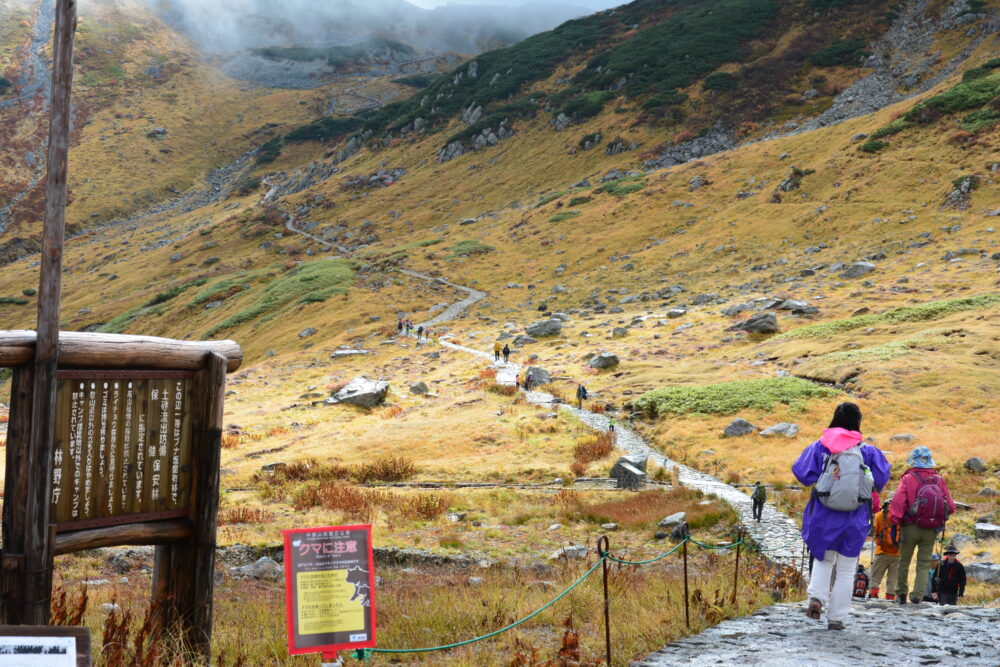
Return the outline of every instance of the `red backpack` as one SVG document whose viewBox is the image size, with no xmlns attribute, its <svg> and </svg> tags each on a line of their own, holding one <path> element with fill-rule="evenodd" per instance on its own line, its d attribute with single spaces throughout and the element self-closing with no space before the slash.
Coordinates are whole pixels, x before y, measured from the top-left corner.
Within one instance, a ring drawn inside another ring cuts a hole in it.
<svg viewBox="0 0 1000 667">
<path fill-rule="evenodd" d="M 910 519 L 909 523 L 914 523 L 920 528 L 938 530 L 944 526 L 950 512 L 944 488 L 944 482 L 940 475 L 933 473 L 922 475 L 914 470 L 913 474 L 920 483 L 907 515 Z"/>
</svg>

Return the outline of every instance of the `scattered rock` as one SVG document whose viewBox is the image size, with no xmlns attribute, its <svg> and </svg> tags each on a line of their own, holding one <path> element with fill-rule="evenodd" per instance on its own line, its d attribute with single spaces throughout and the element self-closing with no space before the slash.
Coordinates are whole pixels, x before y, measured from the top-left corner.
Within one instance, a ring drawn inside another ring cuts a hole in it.
<svg viewBox="0 0 1000 667">
<path fill-rule="evenodd" d="M 978 563 L 964 563 L 967 576 L 978 581 L 989 583 L 1000 583 L 1000 564 L 995 564 L 991 562 L 980 562 Z"/>
<path fill-rule="evenodd" d="M 540 367 L 534 366 L 530 366 L 525 371 L 525 377 L 532 388 L 551 383 L 551 378 L 549 372 Z"/>
<path fill-rule="evenodd" d="M 974 526 L 976 540 L 983 540 L 1000 539 L 1000 525 L 987 522 L 977 522 Z"/>
<path fill-rule="evenodd" d="M 531 344 L 538 342 L 534 337 L 525 335 L 519 335 L 514 338 L 513 343 L 518 347 Z"/>
<path fill-rule="evenodd" d="M 846 279 L 851 279 L 860 277 L 870 273 L 876 269 L 876 265 L 872 263 L 863 261 L 861 262 L 856 262 L 848 267 L 840 275 L 841 278 Z"/>
<path fill-rule="evenodd" d="M 757 431 L 758 427 L 747 421 L 741 418 L 735 418 L 724 430 L 723 437 L 739 437 L 751 434 Z"/>
<path fill-rule="evenodd" d="M 1000 496 L 1000 492 L 990 487 L 985 487 L 977 493 L 978 496 L 985 497 L 993 497 Z"/>
<path fill-rule="evenodd" d="M 587 547 L 582 545 L 569 545 L 558 550 L 549 556 L 549 560 L 557 560 L 561 559 L 570 560 L 577 560 L 586 558 L 588 551 Z"/>
<path fill-rule="evenodd" d="M 598 369 L 604 369 L 616 367 L 620 362 L 619 357 L 615 354 L 608 352 L 602 352 L 591 357 L 587 364 L 590 367 Z"/>
<path fill-rule="evenodd" d="M 615 327 L 612 329 L 611 336 L 613 338 L 620 338 L 626 336 L 628 333 L 628 327 Z"/>
<path fill-rule="evenodd" d="M 667 317 L 671 319 L 679 318 L 688 313 L 687 309 L 679 307 L 670 309 L 667 313 Z"/>
<path fill-rule="evenodd" d="M 234 575 L 272 581 L 277 581 L 283 578 L 284 574 L 282 566 L 274 560 L 265 556 L 260 558 L 254 563 L 241 567 L 235 567 L 230 570 Z"/>
<path fill-rule="evenodd" d="M 614 531 L 618 529 L 618 523 L 606 523 L 601 525 L 601 529 L 605 531 Z"/>
<path fill-rule="evenodd" d="M 798 425 L 793 423 L 780 423 L 760 431 L 760 435 L 765 437 L 780 436 L 791 438 L 796 436 L 799 431 Z"/>
<path fill-rule="evenodd" d="M 409 389 L 410 393 L 420 395 L 424 395 L 429 392 L 429 388 L 427 384 L 421 380 L 410 385 Z"/>
<path fill-rule="evenodd" d="M 778 332 L 778 326 L 776 314 L 769 312 L 764 313 L 757 313 L 753 315 L 745 321 L 735 326 L 735 328 L 753 333 L 768 334 L 773 334 Z"/>
<path fill-rule="evenodd" d="M 317 333 L 316 329 L 312 327 L 307 327 L 298 333 L 298 338 L 305 338 L 313 335 Z"/>
<path fill-rule="evenodd" d="M 550 319 L 536 322 L 527 327 L 525 333 L 529 336 L 536 338 L 549 337 L 560 335 L 562 327 L 562 321 L 558 319 L 552 318 Z"/>
<path fill-rule="evenodd" d="M 657 523 L 660 528 L 672 529 L 686 522 L 686 512 L 681 511 L 664 518 Z"/>
<path fill-rule="evenodd" d="M 973 472 L 981 473 L 986 471 L 986 467 L 982 459 L 978 457 L 973 457 L 969 459 L 964 463 L 964 468 Z"/>
<path fill-rule="evenodd" d="M 890 437 L 890 442 L 898 442 L 911 443 L 916 441 L 917 437 L 912 434 L 904 433 L 906 434 L 897 434 Z"/>
</svg>

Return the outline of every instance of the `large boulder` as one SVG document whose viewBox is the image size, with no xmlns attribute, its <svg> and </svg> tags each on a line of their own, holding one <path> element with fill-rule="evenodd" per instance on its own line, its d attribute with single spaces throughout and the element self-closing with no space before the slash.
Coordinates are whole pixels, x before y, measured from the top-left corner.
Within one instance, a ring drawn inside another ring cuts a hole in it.
<svg viewBox="0 0 1000 667">
<path fill-rule="evenodd" d="M 644 456 L 634 455 L 628 455 L 619 458 L 617 462 L 612 466 L 609 476 L 615 479 L 617 488 L 622 489 L 638 489 L 643 487 L 647 479 L 646 470 L 648 458 Z"/>
<path fill-rule="evenodd" d="M 369 379 L 363 376 L 359 376 L 351 381 L 327 400 L 328 404 L 346 403 L 368 408 L 372 408 L 383 402 L 389 388 L 389 382 Z"/>
<path fill-rule="evenodd" d="M 589 551 L 586 546 L 580 545 L 568 545 L 557 550 L 549 556 L 549 560 L 576 560 L 586 558 Z"/>
<path fill-rule="evenodd" d="M 618 356 L 609 352 L 602 352 L 591 357 L 587 363 L 588 366 L 597 369 L 604 369 L 616 367 L 621 362 Z"/>
<path fill-rule="evenodd" d="M 531 387 L 536 387 L 542 385 L 551 383 L 551 377 L 549 373 L 540 367 L 534 366 L 530 366 L 525 370 L 526 375 L 525 376 Z"/>
<path fill-rule="evenodd" d="M 741 418 L 735 418 L 724 430 L 723 437 L 738 437 L 751 434 L 758 430 L 758 427 L 747 421 Z"/>
<path fill-rule="evenodd" d="M 1000 564 L 995 564 L 991 562 L 980 562 L 978 563 L 965 563 L 965 569 L 968 577 L 986 583 L 1000 583 Z"/>
<path fill-rule="evenodd" d="M 525 333 L 529 336 L 536 338 L 557 336 L 561 333 L 562 323 L 561 319 L 551 318 L 551 319 L 539 321 L 532 324 L 527 327 Z"/>
<path fill-rule="evenodd" d="M 799 431 L 798 425 L 793 423 L 780 423 L 760 431 L 760 435 L 764 437 L 783 436 L 789 438 L 795 437 Z"/>
<path fill-rule="evenodd" d="M 761 312 L 753 315 L 745 321 L 739 324 L 736 328 L 752 333 L 769 334 L 773 334 L 778 332 L 777 316 L 772 312 Z"/>
<path fill-rule="evenodd" d="M 876 269 L 876 265 L 872 263 L 863 261 L 861 262 L 856 262 L 846 268 L 840 275 L 841 278 L 850 279 L 861 277 L 870 273 Z"/>
<path fill-rule="evenodd" d="M 977 522 L 974 527 L 975 531 L 976 540 L 983 540 L 1000 539 L 1000 525 L 986 522 Z"/>
</svg>

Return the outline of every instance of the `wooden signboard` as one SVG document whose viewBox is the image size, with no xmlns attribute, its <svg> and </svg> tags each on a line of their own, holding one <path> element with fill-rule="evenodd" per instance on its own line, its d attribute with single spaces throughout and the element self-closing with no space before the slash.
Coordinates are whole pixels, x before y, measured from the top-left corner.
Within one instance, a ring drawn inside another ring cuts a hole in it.
<svg viewBox="0 0 1000 667">
<path fill-rule="evenodd" d="M 181 371 L 74 371 L 58 372 L 56 424 L 52 469 L 51 516 L 59 532 L 188 516 L 191 493 L 191 468 L 193 373 Z"/>
<path fill-rule="evenodd" d="M 284 530 L 284 541 L 286 592 L 286 617 L 289 655 L 321 652 L 325 658 L 335 658 L 336 651 L 375 646 L 375 581 L 370 524 Z"/>
</svg>

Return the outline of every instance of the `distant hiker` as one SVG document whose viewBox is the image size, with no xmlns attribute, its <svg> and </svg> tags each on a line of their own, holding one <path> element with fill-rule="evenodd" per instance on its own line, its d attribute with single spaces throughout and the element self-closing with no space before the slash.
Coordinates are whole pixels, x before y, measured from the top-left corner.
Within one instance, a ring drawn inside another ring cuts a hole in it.
<svg viewBox="0 0 1000 667">
<path fill-rule="evenodd" d="M 811 618 L 819 620 L 823 608 L 827 607 L 828 629 L 841 631 L 851 608 L 852 587 L 860 554 L 869 532 L 872 490 L 883 489 L 889 478 L 891 467 L 880 450 L 862 441 L 861 427 L 862 413 L 854 403 L 841 403 L 835 410 L 832 421 L 819 440 L 805 448 L 791 468 L 799 482 L 806 486 L 816 485 L 803 515 L 802 536 L 814 560 L 808 589 L 809 601 L 806 614 Z"/>
<path fill-rule="evenodd" d="M 757 522 L 761 522 L 763 508 L 766 501 L 767 495 L 765 488 L 759 481 L 755 483 L 753 492 L 751 496 L 752 502 L 752 513 L 753 519 Z"/>
<path fill-rule="evenodd" d="M 894 590 L 898 604 L 905 604 L 909 586 L 909 566 L 916 549 L 917 557 L 914 591 L 910 598 L 912 602 L 921 602 L 921 596 L 917 591 L 926 578 L 930 565 L 935 542 L 944 529 L 947 518 L 957 510 L 943 478 L 936 472 L 930 449 L 921 446 L 913 449 L 907 459 L 908 470 L 903 474 L 890 506 L 890 520 L 901 527 L 900 558 Z"/>
<path fill-rule="evenodd" d="M 869 578 L 866 573 L 863 565 L 859 564 L 857 567 L 857 572 L 854 579 L 853 597 L 864 599 L 869 587 Z"/>
<path fill-rule="evenodd" d="M 532 377 L 530 369 L 525 371 L 523 387 L 524 391 L 528 391 L 530 388 Z"/>
<path fill-rule="evenodd" d="M 941 555 L 935 552 L 932 556 L 931 568 L 928 572 L 927 579 L 925 583 L 925 591 L 922 600 L 926 602 L 934 602 L 935 599 L 933 591 L 934 585 L 934 580 L 937 575 L 937 570 L 941 561 Z"/>
<path fill-rule="evenodd" d="M 935 597 L 940 605 L 958 605 L 958 598 L 964 597 L 966 582 L 966 575 L 964 565 L 957 560 L 958 550 L 955 546 L 949 545 L 944 552 L 944 559 L 938 566 L 931 597 Z"/>
<path fill-rule="evenodd" d="M 610 416 L 612 417 L 609 417 L 609 432 L 614 434 L 615 430 L 616 420 L 614 416 Z"/>
<path fill-rule="evenodd" d="M 417 330 L 417 336 L 418 340 L 422 337 L 424 333 L 424 329 L 423 326 L 419 326 Z"/>
<path fill-rule="evenodd" d="M 502 350 L 503 357 L 504 363 L 508 363 L 511 352 L 509 345 L 505 344 Z"/>
<path fill-rule="evenodd" d="M 427 340 L 430 338 L 431 332 L 430 328 L 428 327 L 424 329 L 424 339 Z"/>
<path fill-rule="evenodd" d="M 889 518 L 889 509 L 891 498 L 887 498 L 882 504 L 881 511 L 875 514 L 873 526 L 874 555 L 872 562 L 869 597 L 878 599 L 884 574 L 886 579 L 886 592 L 885 599 L 891 601 L 895 600 L 894 589 L 899 563 L 899 526 L 892 524 Z"/>
<path fill-rule="evenodd" d="M 500 361 L 501 351 L 501 345 L 499 341 L 495 341 L 494 348 L 495 361 Z"/>
<path fill-rule="evenodd" d="M 397 323 L 397 333 L 401 335 L 403 328 L 403 320 L 399 319 Z"/>
<path fill-rule="evenodd" d="M 583 402 L 587 397 L 587 390 L 585 386 L 581 384 L 579 384 L 576 391 L 576 396 L 578 403 L 578 408 L 582 409 Z"/>
</svg>

